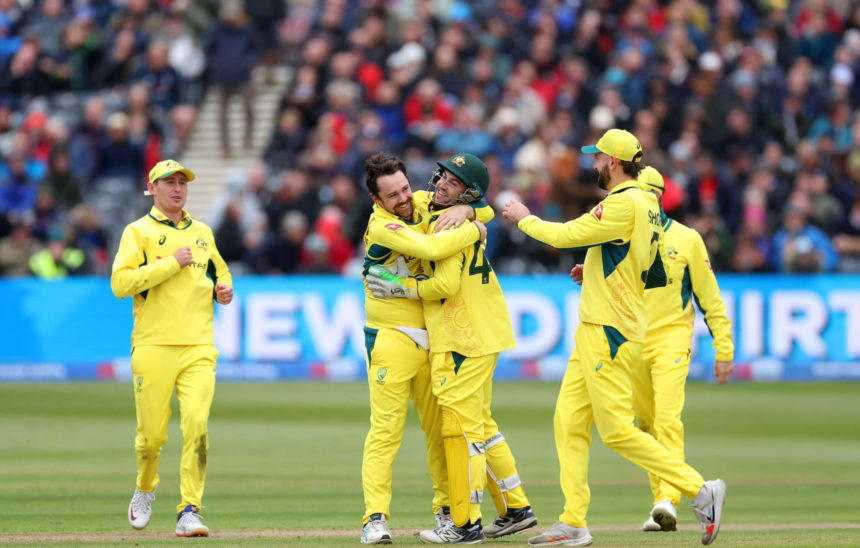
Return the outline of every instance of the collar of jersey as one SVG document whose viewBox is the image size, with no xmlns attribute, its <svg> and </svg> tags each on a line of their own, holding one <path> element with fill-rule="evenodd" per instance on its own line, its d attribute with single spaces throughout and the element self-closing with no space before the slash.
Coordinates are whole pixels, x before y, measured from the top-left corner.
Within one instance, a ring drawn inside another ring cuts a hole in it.
<svg viewBox="0 0 860 548">
<path fill-rule="evenodd" d="M 182 209 L 182 217 L 178 225 L 180 226 L 174 225 L 173 221 L 169 219 L 157 208 L 153 206 L 148 214 L 151 218 L 160 223 L 181 230 L 188 228 L 192 224 L 192 219 L 186 210 Z"/>
<path fill-rule="evenodd" d="M 622 192 L 627 190 L 631 188 L 640 188 L 635 180 L 628 180 L 628 181 L 621 183 L 608 193 L 610 195 Z"/>
<path fill-rule="evenodd" d="M 422 220 L 422 217 L 419 213 L 417 216 L 418 220 L 414 222 L 404 219 L 389 212 L 382 207 L 377 204 L 373 204 L 374 213 L 380 216 L 398 220 L 408 225 L 412 226 L 421 224 Z"/>
</svg>

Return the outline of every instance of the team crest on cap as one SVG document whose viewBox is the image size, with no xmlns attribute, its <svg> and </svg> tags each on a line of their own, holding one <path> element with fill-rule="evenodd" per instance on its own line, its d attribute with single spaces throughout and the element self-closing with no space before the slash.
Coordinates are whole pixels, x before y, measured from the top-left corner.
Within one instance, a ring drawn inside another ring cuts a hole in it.
<svg viewBox="0 0 860 548">
<path fill-rule="evenodd" d="M 454 164 L 459 167 L 463 167 L 465 165 L 466 161 L 465 157 L 463 156 L 456 156 L 450 161 Z"/>
</svg>

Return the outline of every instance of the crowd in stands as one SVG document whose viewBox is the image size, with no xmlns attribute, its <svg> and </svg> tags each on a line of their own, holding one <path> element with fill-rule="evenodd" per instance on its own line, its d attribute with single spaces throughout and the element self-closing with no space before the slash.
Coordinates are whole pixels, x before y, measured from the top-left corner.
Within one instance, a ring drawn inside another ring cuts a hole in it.
<svg viewBox="0 0 860 548">
<path fill-rule="evenodd" d="M 519 197 L 540 217 L 562 221 L 582 215 L 601 198 L 590 158 L 578 150 L 612 126 L 631 130 L 644 146 L 644 161 L 666 177 L 665 210 L 703 234 L 715 270 L 730 273 L 860 271 L 860 3 L 843 0 L 627 0 L 403 0 L 320 0 L 304 26 L 292 10 L 284 23 L 294 47 L 275 58 L 293 70 L 268 147 L 253 168 L 226 172 L 225 190 L 208 213 L 193 212 L 211 222 L 222 254 L 239 273 L 350 273 L 361 267 L 363 233 L 372 204 L 364 187 L 363 160 L 382 149 L 404 157 L 414 189 L 425 188 L 437 161 L 455 152 L 470 152 L 484 159 L 491 172 L 490 204 L 499 212 L 509 197 Z M 68 227 L 88 222 L 89 229 L 76 230 L 77 247 L 106 262 L 111 254 L 87 196 L 99 181 L 138 176 L 155 160 L 182 151 L 210 68 L 186 60 L 205 50 L 204 13 L 210 22 L 218 9 L 203 2 L 148 0 L 69 2 L 46 0 L 24 11 L 21 0 L 0 0 L 0 209 L 10 225 L 0 230 L 0 273 L 27 273 L 5 266 L 6 248 L 37 250 L 54 241 L 52 215 L 65 215 Z M 487 253 L 497 271 L 508 273 L 566 272 L 582 255 L 554 250 L 525 237 L 499 216 L 490 224 Z M 35 109 L 27 96 L 48 97 L 45 110 Z M 278 37 L 266 32 L 269 56 Z M 239 85 L 221 91 L 222 95 L 243 94 Z M 173 53 L 184 36 L 183 56 Z"/>
<path fill-rule="evenodd" d="M 147 212 L 152 200 L 143 196 L 147 171 L 161 159 L 180 155 L 188 141 L 207 85 L 225 86 L 242 83 L 228 80 L 235 75 L 235 59 L 223 54 L 223 45 L 234 32 L 255 37 L 251 65 L 275 46 L 274 29 L 287 14 L 284 0 L 124 0 L 0 0 L 0 276 L 35 275 L 49 279 L 71 274 L 108 274 L 123 225 Z"/>
</svg>

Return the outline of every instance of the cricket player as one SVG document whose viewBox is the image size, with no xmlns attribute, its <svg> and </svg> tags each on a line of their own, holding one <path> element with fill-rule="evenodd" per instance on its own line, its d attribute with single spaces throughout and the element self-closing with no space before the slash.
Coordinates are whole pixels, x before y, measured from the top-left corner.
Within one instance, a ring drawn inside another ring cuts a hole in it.
<svg viewBox="0 0 860 548">
<path fill-rule="evenodd" d="M 684 432 L 681 415 L 684 405 L 686 379 L 689 369 L 695 313 L 691 300 L 695 299 L 714 338 L 715 355 L 714 374 L 719 384 L 727 382 L 733 371 L 733 346 L 730 322 L 701 236 L 695 230 L 667 217 L 661 206 L 661 222 L 664 230 L 661 245 L 665 252 L 668 285 L 645 290 L 648 324 L 641 356 L 632 368 L 633 406 L 639 429 L 650 434 L 675 457 L 684 460 Z M 644 531 L 675 531 L 681 491 L 649 472 L 649 478 L 655 504 L 643 526 Z M 663 176 L 655 169 L 647 165 L 639 176 L 640 187 L 656 192 L 659 200 L 664 192 Z"/>
<path fill-rule="evenodd" d="M 580 321 L 575 334 L 575 345 L 557 400 L 554 427 L 565 506 L 558 522 L 547 532 L 528 540 L 531 546 L 586 546 L 593 542 L 585 520 L 591 497 L 587 477 L 591 426 L 593 421 L 605 445 L 678 489 L 692 500 L 694 512 L 702 525 L 702 544 L 710 544 L 716 537 L 720 526 L 726 486 L 722 480 L 704 481 L 699 473 L 648 435 L 635 427 L 631 391 L 632 366 L 639 360 L 646 331 L 645 288 L 652 285 L 666 285 L 665 272 L 657 250 L 663 231 L 656 194 L 639 188 L 636 179 L 641 170 L 642 149 L 637 139 L 627 131 L 611 128 L 594 145 L 582 147 L 583 154 L 594 154 L 599 186 L 609 192 L 606 198 L 589 212 L 574 220 L 564 223 L 546 222 L 532 215 L 522 203 L 513 200 L 505 206 L 504 216 L 529 236 L 554 247 L 587 247 L 580 305 Z"/>
<path fill-rule="evenodd" d="M 442 411 L 442 436 L 447 464 L 450 508 L 450 522 L 440 522 L 436 529 L 420 532 L 420 540 L 426 543 L 478 543 L 485 538 L 480 507 L 486 481 L 489 475 L 489 487 L 500 516 L 486 530 L 486 536 L 493 538 L 513 533 L 535 525 L 537 521 L 522 488 L 511 451 L 491 416 L 492 378 L 499 352 L 513 347 L 515 343 L 509 315 L 499 283 L 479 241 L 463 248 L 459 253 L 440 261 L 422 261 L 423 274 L 431 274 L 427 280 L 408 276 L 408 270 L 394 274 L 378 266 L 372 267 L 367 277 L 368 285 L 380 298 L 403 297 L 422 301 L 429 337 L 432 386 Z M 430 212 L 462 202 L 473 202 L 482 198 L 489 184 L 488 170 L 481 160 L 470 154 L 457 154 L 440 165 Z M 435 213 L 427 230 L 434 230 Z"/>
<path fill-rule="evenodd" d="M 437 401 L 430 388 L 429 343 L 421 301 L 408 300 L 385 300 L 375 297 L 366 285 L 365 302 L 367 321 L 365 332 L 371 412 L 371 425 L 365 442 L 362 466 L 362 480 L 366 507 L 360 541 L 364 544 L 390 544 L 393 538 L 386 522 L 390 515 L 392 466 L 402 440 L 408 402 L 412 398 L 427 442 L 428 461 L 434 493 L 433 508 L 438 521 L 449 504 L 444 452 L 440 435 L 440 413 Z M 408 272 L 420 273 L 421 259 L 440 260 L 486 238 L 486 229 L 482 223 L 464 223 L 466 218 L 489 221 L 494 215 L 492 209 L 481 201 L 477 210 L 467 204 L 447 210 L 437 222 L 455 228 L 428 235 L 430 194 L 425 191 L 412 192 L 403 161 L 386 153 L 377 153 L 365 162 L 366 184 L 374 204 L 365 235 L 364 275 L 374 265 L 402 265 Z"/>
<path fill-rule="evenodd" d="M 198 513 L 203 497 L 209 444 L 207 423 L 214 390 L 217 352 L 213 338 L 213 300 L 225 306 L 233 300 L 232 277 L 217 248 L 211 229 L 184 211 L 188 183 L 195 178 L 193 172 L 172 159 L 156 163 L 149 173 L 147 192 L 152 195 L 154 204 L 149 213 L 125 227 L 112 268 L 111 289 L 118 298 L 133 296 L 132 367 L 137 423 L 135 445 L 137 464 L 136 488 L 128 509 L 128 519 L 134 529 L 144 529 L 150 520 L 155 492 L 159 483 L 158 464 L 162 445 L 166 442 L 171 396 L 175 388 L 179 402 L 183 443 L 180 467 L 180 502 L 177 507 L 176 535 L 181 537 L 208 536 L 209 530 Z"/>
</svg>

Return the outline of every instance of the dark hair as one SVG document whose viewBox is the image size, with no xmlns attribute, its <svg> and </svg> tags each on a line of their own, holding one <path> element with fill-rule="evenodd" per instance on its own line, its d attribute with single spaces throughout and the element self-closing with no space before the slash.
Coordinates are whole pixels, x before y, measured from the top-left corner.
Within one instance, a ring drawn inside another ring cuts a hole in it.
<svg viewBox="0 0 860 548">
<path fill-rule="evenodd" d="M 365 162 L 366 184 L 367 188 L 371 195 L 378 196 L 379 190 L 377 182 L 379 177 L 394 174 L 399 171 L 408 176 L 405 164 L 401 159 L 386 152 L 379 152 L 369 157 Z"/>
<path fill-rule="evenodd" d="M 632 162 L 624 161 L 619 159 L 619 163 L 622 168 L 622 172 L 634 179 L 638 178 L 639 175 L 644 168 L 643 164 L 639 162 Z"/>
</svg>

